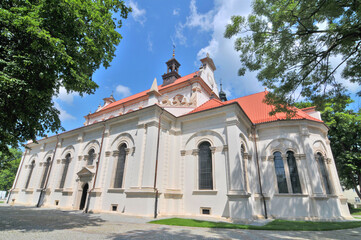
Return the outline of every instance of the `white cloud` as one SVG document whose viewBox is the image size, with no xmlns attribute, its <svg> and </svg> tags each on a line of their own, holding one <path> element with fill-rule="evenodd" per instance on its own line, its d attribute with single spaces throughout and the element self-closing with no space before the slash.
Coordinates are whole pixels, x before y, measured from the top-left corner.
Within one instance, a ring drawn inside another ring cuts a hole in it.
<svg viewBox="0 0 361 240">
<path fill-rule="evenodd" d="M 196 2 L 195 0 L 191 0 L 190 5 L 190 15 L 186 17 L 186 21 L 184 24 L 180 23 L 177 24 L 175 28 L 175 37 L 181 45 L 187 45 L 186 43 L 187 39 L 185 36 L 184 32 L 183 32 L 185 28 L 193 29 L 196 28 L 201 31 L 208 31 L 212 30 L 212 24 L 214 15 L 214 11 L 212 10 L 206 13 L 202 14 L 197 12 Z"/>
<path fill-rule="evenodd" d="M 135 2 L 131 0 L 129 4 L 132 9 L 132 13 L 131 14 L 134 20 L 142 25 L 145 23 L 146 19 L 145 13 L 146 15 L 146 10 L 144 9 L 140 9 L 138 6 L 137 2 Z"/>
<path fill-rule="evenodd" d="M 59 117 L 61 121 L 71 120 L 75 120 L 76 118 L 72 115 L 67 112 L 63 109 L 61 108 L 60 104 L 54 101 L 54 107 L 59 110 L 60 114 Z"/>
<path fill-rule="evenodd" d="M 148 50 L 151 52 L 153 52 L 153 43 L 149 34 L 148 35 L 147 40 L 148 46 Z"/>
<path fill-rule="evenodd" d="M 173 15 L 178 16 L 176 15 L 180 15 L 179 14 L 180 9 L 178 8 L 174 9 L 173 10 Z"/>
<path fill-rule="evenodd" d="M 72 104 L 74 99 L 74 96 L 79 96 L 79 94 L 77 93 L 72 92 L 68 93 L 67 92 L 65 88 L 64 87 L 60 87 L 59 92 L 59 93 L 56 97 L 55 99 L 57 99 L 68 104 Z"/>
<path fill-rule="evenodd" d="M 186 45 L 187 38 L 185 36 L 183 32 L 183 30 L 185 26 L 183 24 L 179 23 L 178 23 L 175 28 L 175 39 L 177 39 L 180 45 Z"/>
<path fill-rule="evenodd" d="M 187 18 L 185 26 L 186 25 L 187 27 L 194 28 L 198 27 L 198 28 L 203 31 L 208 31 L 212 30 L 213 20 L 214 15 L 214 11 L 212 10 L 204 14 L 201 14 L 197 12 L 196 2 L 195 0 L 191 0 L 190 7 L 190 14 Z"/>
<path fill-rule="evenodd" d="M 236 15 L 246 16 L 251 13 L 251 0 L 243 0 L 241 5 L 239 0 L 229 0 L 225 1 L 219 0 L 214 0 L 215 8 L 205 13 L 197 13 L 196 0 L 192 0 L 190 4 L 190 14 L 187 18 L 185 24 L 179 23 L 183 27 L 182 32 L 186 28 L 206 32 L 211 32 L 211 39 L 206 46 L 200 49 L 197 55 L 198 59 L 205 57 L 208 52 L 216 64 L 215 78 L 219 81 L 222 77 L 223 88 L 226 93 L 228 98 L 232 95 L 236 97 L 242 96 L 265 90 L 257 80 L 255 72 L 246 72 L 246 75 L 242 77 L 238 76 L 238 70 L 241 66 L 239 55 L 234 48 L 234 44 L 235 38 L 229 39 L 224 38 L 224 34 L 227 24 L 231 23 L 231 16 Z"/>
<path fill-rule="evenodd" d="M 124 98 L 131 95 L 131 92 L 129 88 L 125 86 L 121 85 L 118 85 L 116 88 L 116 93 L 119 93 L 120 94 L 122 98 Z"/>
</svg>

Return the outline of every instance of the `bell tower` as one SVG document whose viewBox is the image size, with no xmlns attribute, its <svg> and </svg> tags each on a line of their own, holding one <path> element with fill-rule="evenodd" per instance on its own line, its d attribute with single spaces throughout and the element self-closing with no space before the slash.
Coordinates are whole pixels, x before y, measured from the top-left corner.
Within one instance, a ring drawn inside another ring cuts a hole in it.
<svg viewBox="0 0 361 240">
<path fill-rule="evenodd" d="M 163 81 L 163 86 L 173 83 L 176 79 L 181 78 L 181 77 L 178 72 L 180 66 L 181 66 L 179 62 L 175 59 L 175 47 L 173 44 L 173 55 L 171 59 L 166 62 L 167 67 L 167 71 L 166 73 L 162 75 Z"/>
</svg>

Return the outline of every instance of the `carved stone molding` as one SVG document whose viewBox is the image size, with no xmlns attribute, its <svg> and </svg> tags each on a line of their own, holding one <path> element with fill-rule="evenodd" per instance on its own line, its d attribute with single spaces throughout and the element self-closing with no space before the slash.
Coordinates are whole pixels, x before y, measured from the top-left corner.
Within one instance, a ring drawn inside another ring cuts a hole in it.
<svg viewBox="0 0 361 240">
<path fill-rule="evenodd" d="M 197 156 L 199 153 L 199 149 L 193 149 L 192 151 L 192 155 L 193 155 Z"/>
<path fill-rule="evenodd" d="M 131 152 L 131 148 L 125 148 L 126 155 L 127 155 Z"/>
<path fill-rule="evenodd" d="M 229 150 L 228 145 L 223 145 L 223 151 L 225 152 Z"/>
<path fill-rule="evenodd" d="M 119 155 L 119 151 L 118 150 L 114 150 L 113 152 L 113 156 L 118 156 Z"/>
<path fill-rule="evenodd" d="M 226 123 L 227 126 L 240 125 L 240 123 L 238 119 L 229 119 L 231 120 L 227 120 Z"/>
<path fill-rule="evenodd" d="M 105 154 L 106 157 L 109 157 L 111 155 L 111 151 L 106 151 Z"/>
<path fill-rule="evenodd" d="M 213 155 L 215 153 L 216 149 L 216 147 L 210 147 L 210 149 Z"/>
<path fill-rule="evenodd" d="M 308 137 L 310 134 L 308 128 L 306 126 L 302 126 L 300 131 L 300 135 L 306 137 Z"/>
<path fill-rule="evenodd" d="M 185 156 L 186 152 L 186 150 L 181 150 L 180 152 L 181 156 Z"/>
<path fill-rule="evenodd" d="M 297 161 L 298 160 L 305 160 L 306 159 L 306 155 L 304 154 L 296 154 L 294 155 Z"/>
</svg>

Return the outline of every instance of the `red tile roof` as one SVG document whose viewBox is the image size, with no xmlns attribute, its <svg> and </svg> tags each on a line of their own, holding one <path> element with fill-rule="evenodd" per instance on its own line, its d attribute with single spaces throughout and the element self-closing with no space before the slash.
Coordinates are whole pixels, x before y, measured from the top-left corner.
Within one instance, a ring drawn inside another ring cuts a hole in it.
<svg viewBox="0 0 361 240">
<path fill-rule="evenodd" d="M 230 104 L 236 102 L 239 104 L 245 113 L 254 124 L 269 122 L 281 120 L 287 120 L 287 116 L 286 113 L 276 113 L 275 115 L 271 116 L 268 114 L 273 110 L 273 106 L 267 104 L 263 101 L 267 92 L 258 93 L 242 97 L 224 102 L 222 102 L 216 99 L 212 99 L 203 104 L 189 113 L 194 113 L 221 106 Z M 295 108 L 296 114 L 290 119 L 306 119 L 319 122 L 323 122 L 321 120 L 314 118 L 310 116 L 306 113 L 299 109 Z"/>
<path fill-rule="evenodd" d="M 142 97 L 145 97 L 149 91 L 149 89 L 144 91 L 133 95 L 122 99 L 114 102 L 101 109 L 99 112 L 119 105 L 122 104 L 135 100 Z M 197 72 L 198 74 L 198 71 L 195 72 L 190 74 L 189 74 L 178 79 L 173 83 L 165 86 L 159 85 L 158 87 L 158 91 L 162 91 L 163 90 L 171 87 L 186 81 L 192 79 Z"/>
<path fill-rule="evenodd" d="M 208 101 L 196 108 L 190 112 L 188 114 L 202 111 L 225 105 L 222 101 L 219 100 L 214 98 L 215 99 L 212 99 Z"/>
</svg>

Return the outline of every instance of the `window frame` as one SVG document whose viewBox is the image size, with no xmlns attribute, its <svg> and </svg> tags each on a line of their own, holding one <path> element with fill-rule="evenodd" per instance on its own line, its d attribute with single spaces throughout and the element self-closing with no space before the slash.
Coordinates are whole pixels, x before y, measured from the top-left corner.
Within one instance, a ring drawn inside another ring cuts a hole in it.
<svg viewBox="0 0 361 240">
<path fill-rule="evenodd" d="M 63 169 L 60 181 L 59 188 L 59 189 L 63 189 L 65 186 L 66 181 L 68 173 L 69 167 L 71 161 L 71 157 L 72 158 L 70 153 L 67 153 L 65 156 Z"/>
<path fill-rule="evenodd" d="M 241 142 L 241 146 L 240 148 L 243 167 L 244 183 L 244 187 L 245 191 L 249 192 L 250 187 L 249 189 L 248 172 L 248 153 L 246 151 L 246 147 L 245 143 Z"/>
<path fill-rule="evenodd" d="M 40 187 L 41 189 L 45 187 L 45 185 L 44 187 L 45 183 L 49 170 L 51 162 L 51 157 L 49 156 L 46 160 L 44 164 L 42 165 L 45 165 L 45 169 L 44 169 L 40 184 Z"/>
<path fill-rule="evenodd" d="M 93 148 L 89 149 L 87 156 L 87 166 L 91 166 L 93 165 L 96 158 L 96 155 L 95 150 L 96 149 Z M 90 162 L 91 159 L 91 164 Z M 91 153 L 92 151 L 92 155 Z M 92 160 L 91 158 L 92 156 Z"/>
<path fill-rule="evenodd" d="M 328 164 L 326 160 L 326 154 L 320 151 L 316 151 L 315 157 L 315 161 L 316 161 L 320 178 L 323 190 L 323 192 L 327 195 L 332 195 L 334 192 L 330 170 L 328 166 Z M 322 161 L 325 168 L 326 175 L 328 187 L 329 193 L 327 193 L 327 190 L 324 182 L 324 178 L 321 167 L 318 159 L 320 155 L 323 158 Z"/>
<path fill-rule="evenodd" d="M 210 141 L 206 139 L 201 141 L 197 144 L 197 180 L 196 185 L 198 190 L 203 191 L 214 191 L 215 189 L 215 185 L 214 166 L 214 153 L 215 149 L 212 145 L 211 141 Z M 201 161 L 200 157 L 200 145 L 207 143 L 209 144 L 210 161 L 211 165 L 211 175 L 210 173 L 211 179 L 211 188 L 201 188 L 200 184 L 201 178 L 200 170 L 201 172 L 200 165 L 201 164 L 200 161 Z"/>
<path fill-rule="evenodd" d="M 36 159 L 32 160 L 30 165 L 29 166 L 30 169 L 29 170 L 25 186 L 25 189 L 28 189 L 30 184 L 31 179 L 33 172 L 33 171 L 35 167 L 35 160 Z"/>
<path fill-rule="evenodd" d="M 125 179 L 126 170 L 127 160 L 128 160 L 127 158 L 129 150 L 127 143 L 124 142 L 120 144 L 119 145 L 117 149 L 117 154 L 113 156 L 117 157 L 116 158 L 115 161 L 113 179 L 112 184 L 112 188 L 117 189 L 124 189 Z M 124 149 L 124 159 L 123 170 L 120 187 L 116 186 L 117 174 L 118 167 L 120 156 L 120 149 L 123 147 L 121 146 L 125 146 Z"/>
<path fill-rule="evenodd" d="M 277 194 L 300 195 L 304 194 L 305 188 L 303 185 L 302 179 L 302 175 L 300 174 L 298 161 L 296 155 L 295 151 L 292 149 L 288 149 L 284 152 L 286 152 L 286 154 L 282 153 L 285 151 L 278 150 L 274 150 L 272 153 L 272 159 L 275 179 L 275 183 L 277 192 Z M 285 178 L 286 178 L 287 193 L 280 192 L 279 189 L 277 176 L 275 163 L 274 158 L 275 158 L 274 153 L 279 152 L 282 160 Z M 298 179 L 301 191 L 300 193 L 294 193 L 293 190 L 291 178 L 291 174 L 289 169 L 288 160 L 288 152 L 292 152 L 296 166 L 297 170 Z"/>
</svg>

